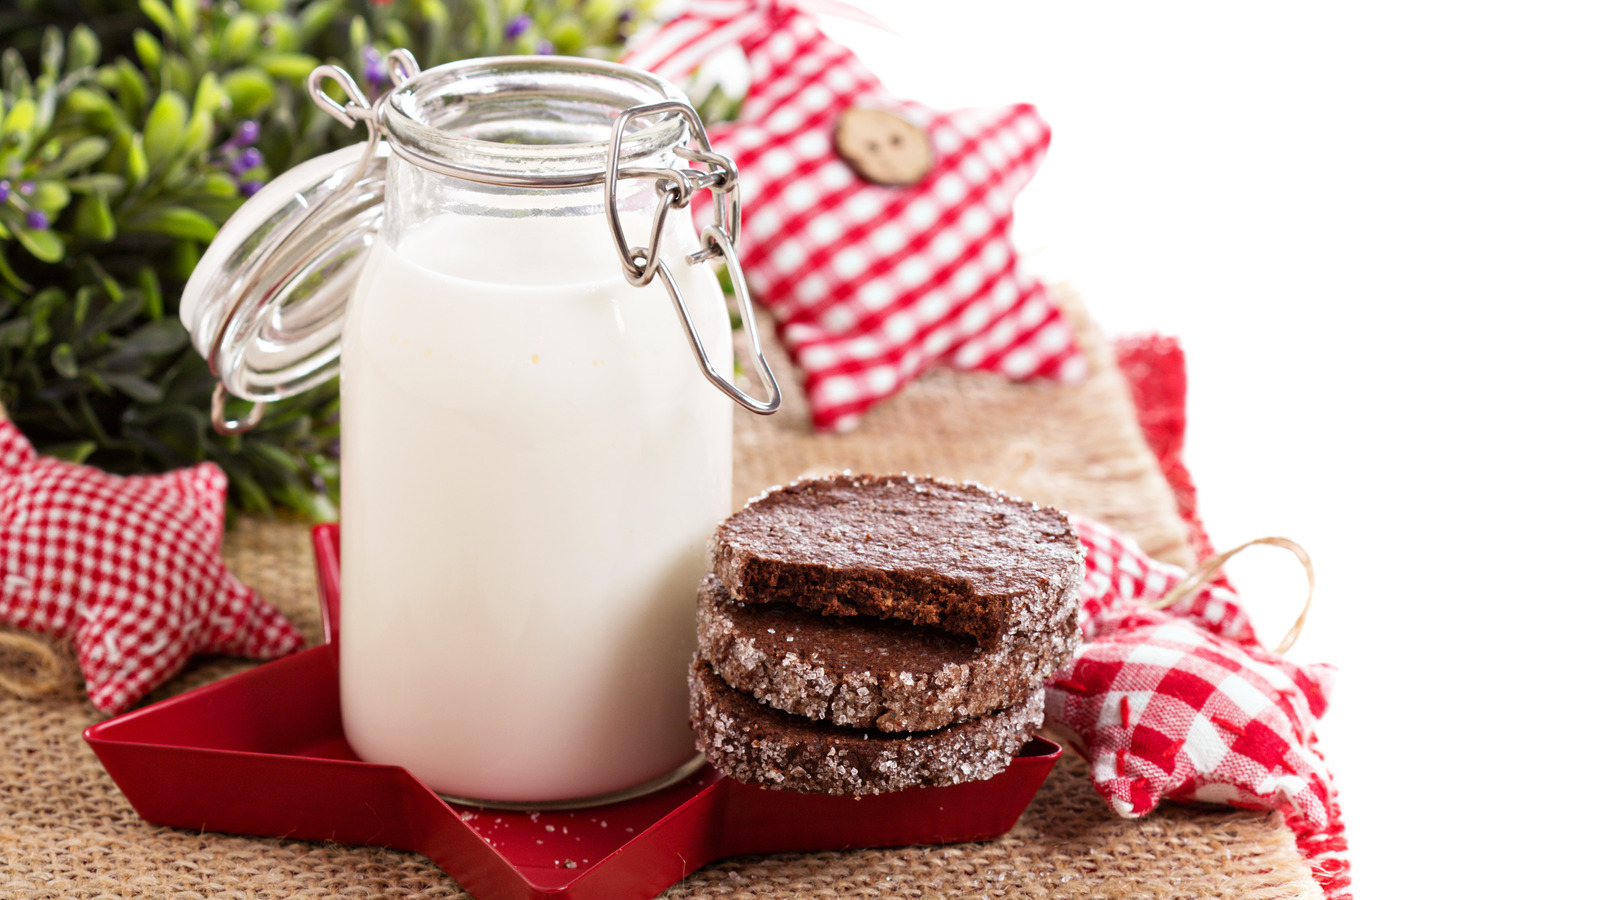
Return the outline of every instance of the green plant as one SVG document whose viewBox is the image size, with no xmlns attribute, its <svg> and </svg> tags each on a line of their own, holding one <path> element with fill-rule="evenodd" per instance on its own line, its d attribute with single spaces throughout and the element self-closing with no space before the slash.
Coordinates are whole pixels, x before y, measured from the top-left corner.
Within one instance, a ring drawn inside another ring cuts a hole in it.
<svg viewBox="0 0 1600 900">
<path fill-rule="evenodd" d="M 409 47 L 424 66 L 477 55 L 540 52 L 613 56 L 651 0 L 394 0 L 385 4 L 348 0 L 140 0 L 135 18 L 120 4 L 90 0 L 20 0 L 0 21 L 0 166 L 0 405 L 44 452 L 119 472 L 160 471 L 210 458 L 229 473 L 233 503 L 251 512 L 283 507 L 314 517 L 329 517 L 337 500 L 337 387 L 333 383 L 270 407 L 262 424 L 246 436 L 220 437 L 208 425 L 212 378 L 175 315 L 183 284 L 220 224 L 264 181 L 295 163 L 363 137 L 313 109 L 304 89 L 305 77 L 322 60 L 343 64 L 373 97 L 386 88 L 379 61 L 391 47 Z"/>
</svg>

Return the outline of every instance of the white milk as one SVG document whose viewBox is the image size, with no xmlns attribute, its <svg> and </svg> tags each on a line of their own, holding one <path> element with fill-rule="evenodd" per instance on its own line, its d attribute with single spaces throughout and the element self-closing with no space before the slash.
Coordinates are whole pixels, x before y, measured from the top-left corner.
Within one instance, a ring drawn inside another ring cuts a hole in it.
<svg viewBox="0 0 1600 900">
<path fill-rule="evenodd" d="M 730 507 L 731 402 L 702 377 L 662 283 L 633 288 L 623 278 L 603 215 L 503 219 L 439 216 L 405 235 L 397 249 L 379 240 L 349 307 L 342 348 L 342 525 L 341 696 L 346 736 L 364 760 L 402 765 L 441 794 L 495 801 L 535 802 L 592 797 L 629 788 L 670 773 L 693 756 L 685 675 L 694 643 L 693 606 L 708 536 Z M 731 340 L 715 320 L 727 316 L 711 270 L 681 262 L 692 248 L 669 236 L 664 249 L 718 369 L 731 369 Z M 628 234 L 648 235 L 649 221 L 630 216 Z"/>
</svg>

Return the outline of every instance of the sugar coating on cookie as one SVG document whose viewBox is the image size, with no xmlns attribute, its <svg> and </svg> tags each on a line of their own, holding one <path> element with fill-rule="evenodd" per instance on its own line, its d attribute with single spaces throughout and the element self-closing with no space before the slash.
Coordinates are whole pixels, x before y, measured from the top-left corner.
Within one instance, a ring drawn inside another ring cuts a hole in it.
<svg viewBox="0 0 1600 900">
<path fill-rule="evenodd" d="M 986 646 L 995 647 L 1006 634 L 1047 632 L 1081 581 L 1082 553 L 1066 514 L 977 485 L 904 475 L 881 476 L 844 474 L 798 482 L 763 493 L 721 524 L 712 539 L 712 569 L 736 601 L 747 603 L 784 602 L 830 616 L 868 615 L 926 625 L 973 637 Z"/>
<path fill-rule="evenodd" d="M 895 734 L 815 722 L 772 709 L 725 684 L 704 660 L 697 658 L 690 669 L 691 721 L 700 749 L 717 769 L 737 780 L 790 791 L 837 794 L 877 794 L 915 787 L 948 785 L 987 779 L 1003 771 L 1043 720 L 1043 687 L 1022 703 L 977 719 L 933 731 Z"/>
<path fill-rule="evenodd" d="M 829 617 L 785 603 L 742 604 L 735 601 L 714 574 L 701 583 L 697 605 L 698 651 L 724 681 L 769 706 L 811 719 L 890 732 L 927 731 L 981 716 L 1025 701 L 1048 675 L 1069 662 L 1078 642 L 1077 602 L 1063 603 L 1044 632 L 1003 635 L 994 647 L 982 647 L 975 639 L 934 628 L 871 616 Z"/>
</svg>

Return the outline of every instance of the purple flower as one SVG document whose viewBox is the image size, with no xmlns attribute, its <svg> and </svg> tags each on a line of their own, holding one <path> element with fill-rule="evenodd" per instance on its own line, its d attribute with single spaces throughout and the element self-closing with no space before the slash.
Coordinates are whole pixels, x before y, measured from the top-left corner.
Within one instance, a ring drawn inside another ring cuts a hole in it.
<svg viewBox="0 0 1600 900">
<path fill-rule="evenodd" d="M 527 33 L 532 28 L 532 17 L 530 13 L 525 12 L 509 20 L 505 27 L 504 32 L 506 40 L 511 41 Z"/>
<path fill-rule="evenodd" d="M 243 150 L 229 165 L 230 170 L 235 176 L 242 175 L 247 171 L 262 165 L 264 158 L 260 150 L 252 146 Z"/>
<path fill-rule="evenodd" d="M 35 187 L 34 183 L 31 181 L 23 181 L 18 186 L 19 193 L 23 196 L 30 196 L 34 193 Z"/>
<path fill-rule="evenodd" d="M 26 223 L 29 228 L 36 230 L 42 230 L 48 227 L 50 223 L 45 213 L 40 210 L 30 210 L 26 216 Z"/>
<path fill-rule="evenodd" d="M 11 188 L 9 180 L 0 180 L 0 203 L 4 203 L 9 199 Z"/>
<path fill-rule="evenodd" d="M 260 138 L 260 126 L 255 120 L 245 120 L 239 124 L 231 138 L 226 142 L 225 147 L 235 148 L 252 145 Z"/>
<path fill-rule="evenodd" d="M 241 183 L 239 187 L 242 194 L 246 197 L 252 196 L 260 190 L 263 185 L 261 181 L 257 180 L 248 180 Z"/>
<path fill-rule="evenodd" d="M 388 82 L 387 74 L 381 56 L 373 45 L 368 45 L 362 50 L 363 68 L 363 77 L 368 84 L 375 88 L 387 87 Z"/>
<path fill-rule="evenodd" d="M 551 55 L 555 53 L 555 46 L 548 40 L 540 40 L 536 47 L 536 53 L 540 55 Z"/>
</svg>

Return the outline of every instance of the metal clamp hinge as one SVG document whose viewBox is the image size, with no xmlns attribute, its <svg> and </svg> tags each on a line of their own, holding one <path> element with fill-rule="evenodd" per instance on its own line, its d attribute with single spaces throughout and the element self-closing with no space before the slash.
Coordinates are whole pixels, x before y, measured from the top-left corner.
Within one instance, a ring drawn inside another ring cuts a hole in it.
<svg viewBox="0 0 1600 900">
<path fill-rule="evenodd" d="M 740 227 L 738 172 L 731 159 L 711 151 L 705 127 L 693 107 L 681 101 L 664 101 L 626 109 L 614 122 L 604 182 L 606 214 L 625 276 L 631 285 L 642 288 L 660 274 L 703 374 L 719 389 L 748 410 L 767 416 L 775 412 L 781 403 L 781 391 L 763 351 L 755 322 L 749 290 L 735 249 Z M 660 265 L 660 242 L 669 211 L 686 208 L 697 190 L 711 190 L 714 196 L 713 222 L 700 231 L 700 249 L 686 257 L 691 265 L 720 258 L 726 265 L 757 373 L 768 399 L 759 401 L 742 390 L 712 365 L 698 331 L 669 267 Z M 617 168 L 626 126 L 634 117 L 673 113 L 684 117 L 697 147 L 675 149 L 680 158 L 705 165 L 706 169 Z M 623 178 L 655 178 L 659 202 L 654 215 L 648 245 L 630 245 L 624 233 L 617 204 L 617 182 Z"/>
</svg>

